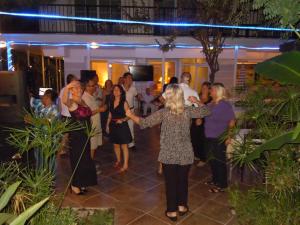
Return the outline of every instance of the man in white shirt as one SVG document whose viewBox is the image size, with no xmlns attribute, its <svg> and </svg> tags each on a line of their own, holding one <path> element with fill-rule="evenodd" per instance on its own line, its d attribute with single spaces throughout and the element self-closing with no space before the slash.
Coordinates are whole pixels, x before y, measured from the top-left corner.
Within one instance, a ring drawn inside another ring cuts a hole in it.
<svg viewBox="0 0 300 225">
<path fill-rule="evenodd" d="M 62 103 L 62 99 L 65 87 L 61 89 L 58 99 L 58 106 L 61 117 L 63 120 L 67 119 L 71 117 L 68 107 L 64 104 Z M 62 148 L 60 152 L 61 155 L 63 155 L 67 153 L 68 147 L 68 134 L 69 133 L 65 134 L 62 140 Z M 76 80 L 78 80 L 76 76 L 72 74 L 68 74 L 66 79 L 67 85 L 73 81 Z"/>
<path fill-rule="evenodd" d="M 179 85 L 183 91 L 184 95 L 185 105 L 188 106 L 192 106 L 193 104 L 187 99 L 191 96 L 193 96 L 197 98 L 197 100 L 199 100 L 199 96 L 197 92 L 189 86 L 191 81 L 191 74 L 188 72 L 183 72 L 181 76 L 181 83 Z M 197 105 L 193 105 L 197 107 L 199 106 Z"/>
<path fill-rule="evenodd" d="M 60 113 L 62 118 L 66 119 L 67 118 L 71 117 L 70 113 L 67 106 L 66 105 L 62 103 L 62 98 L 64 91 L 65 87 L 63 87 L 60 92 L 58 99 L 58 104 Z M 70 83 L 75 80 L 78 80 L 76 76 L 72 74 L 68 74 L 66 79 L 67 85 Z"/>
<path fill-rule="evenodd" d="M 143 116 L 146 116 L 147 114 L 148 108 L 152 109 L 151 110 L 151 114 L 156 111 L 156 107 L 153 103 L 153 102 L 155 98 L 155 96 L 153 95 L 151 90 L 150 87 L 147 87 L 145 91 L 145 93 L 142 97 L 143 105 Z"/>
<path fill-rule="evenodd" d="M 185 106 L 192 106 L 193 104 L 187 99 L 191 96 L 193 96 L 196 97 L 199 101 L 199 96 L 197 92 L 189 86 L 191 81 L 191 74 L 188 72 L 183 72 L 181 76 L 181 83 L 179 85 L 183 91 L 184 94 Z M 164 94 L 163 92 L 162 97 L 165 98 L 165 93 Z M 197 107 L 197 105 L 195 104 L 193 105 Z"/>
<path fill-rule="evenodd" d="M 133 84 L 133 77 L 131 73 L 130 72 L 126 72 L 123 76 L 124 80 L 124 84 L 122 86 L 126 94 L 126 100 L 128 104 L 130 109 L 133 111 L 134 109 L 134 101 L 135 97 L 138 97 L 138 93 L 137 90 Z M 128 145 L 129 148 L 134 149 L 135 149 L 134 134 L 134 124 L 132 120 L 128 120 L 128 123 L 132 137 L 133 141 Z"/>
</svg>

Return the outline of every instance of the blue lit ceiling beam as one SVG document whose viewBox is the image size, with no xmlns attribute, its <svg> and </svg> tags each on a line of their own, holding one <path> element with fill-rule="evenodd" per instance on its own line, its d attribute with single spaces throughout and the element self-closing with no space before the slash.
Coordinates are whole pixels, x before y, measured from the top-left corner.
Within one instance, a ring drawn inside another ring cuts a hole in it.
<svg viewBox="0 0 300 225">
<path fill-rule="evenodd" d="M 159 22 L 155 22 L 137 21 L 131 20 L 109 19 L 100 18 L 86 17 L 82 17 L 66 16 L 46 14 L 26 13 L 10 12 L 0 11 L 0 15 L 14 16 L 21 17 L 28 17 L 48 19 L 53 19 L 76 20 L 80 21 L 103 22 L 115 23 L 128 24 L 135 24 L 155 26 L 182 27 L 203 27 L 212 28 L 235 29 L 252 30 L 273 31 L 278 31 L 291 32 L 295 31 L 295 30 L 287 28 L 265 27 L 249 26 L 241 26 L 227 25 L 213 24 L 191 23 L 179 23 Z M 300 29 L 296 29 L 296 31 L 300 31 Z"/>
<path fill-rule="evenodd" d="M 68 42 L 70 43 L 52 43 L 32 42 L 13 42 L 13 45 L 18 45 L 37 46 L 56 47 L 81 46 L 85 47 L 90 45 L 90 43 Z M 97 43 L 96 45 L 99 47 L 114 47 L 135 48 L 157 48 L 160 46 L 156 44 L 144 44 L 124 43 Z M 225 49 L 235 49 L 237 46 L 239 49 L 254 50 L 279 50 L 279 47 L 266 46 L 258 47 L 251 47 L 236 45 L 226 45 L 222 47 Z M 202 46 L 198 45 L 194 45 L 176 44 L 175 45 L 176 48 L 189 49 L 202 49 Z"/>
</svg>

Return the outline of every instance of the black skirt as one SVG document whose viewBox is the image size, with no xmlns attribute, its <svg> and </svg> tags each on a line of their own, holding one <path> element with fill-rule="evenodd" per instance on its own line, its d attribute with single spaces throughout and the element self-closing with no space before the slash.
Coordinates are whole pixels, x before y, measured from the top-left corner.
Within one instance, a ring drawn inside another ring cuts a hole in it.
<svg viewBox="0 0 300 225">
<path fill-rule="evenodd" d="M 111 121 L 110 126 L 110 139 L 113 144 L 128 144 L 132 142 L 132 138 L 128 124 L 128 122 L 124 122 L 120 124 L 117 123 L 113 121 Z"/>
<path fill-rule="evenodd" d="M 90 156 L 90 141 L 88 141 L 88 143 L 84 149 L 87 139 L 87 134 L 86 134 L 84 129 L 81 130 L 71 131 L 69 135 L 70 139 L 70 160 L 72 172 L 73 172 L 82 153 L 83 153 L 82 157 L 78 165 L 78 167 L 76 171 L 72 180 L 72 185 L 78 187 L 85 187 L 95 185 L 97 184 L 97 178 L 95 166 L 93 161 Z"/>
</svg>

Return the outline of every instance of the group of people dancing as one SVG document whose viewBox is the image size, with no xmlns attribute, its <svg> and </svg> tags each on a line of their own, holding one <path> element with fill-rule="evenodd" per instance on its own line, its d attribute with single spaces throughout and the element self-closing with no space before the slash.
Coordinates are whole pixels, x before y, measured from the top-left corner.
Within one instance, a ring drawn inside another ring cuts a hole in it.
<svg viewBox="0 0 300 225">
<path fill-rule="evenodd" d="M 226 146 L 231 142 L 230 135 L 226 141 L 220 141 L 220 137 L 224 132 L 233 128 L 235 124 L 235 116 L 232 106 L 226 99 L 226 91 L 223 84 L 203 82 L 200 95 L 190 87 L 191 79 L 191 73 L 183 73 L 180 78 L 180 83 L 174 76 L 169 83 L 163 87 L 163 92 L 159 99 L 163 107 L 153 112 L 146 118 L 145 110 L 142 117 L 135 114 L 134 107 L 135 98 L 142 98 L 133 84 L 133 75 L 128 72 L 123 75 L 118 84 L 113 85 L 111 81 L 107 80 L 102 90 L 98 87 L 98 76 L 93 76 L 80 83 L 75 76 L 71 74 L 67 76 L 67 86 L 61 90 L 59 100 L 61 119 L 69 119 L 84 124 L 90 124 L 95 133 L 89 142 L 86 132 L 82 129 L 70 132 L 68 136 L 70 152 L 70 160 L 72 171 L 76 168 L 71 187 L 72 192 L 76 194 L 84 194 L 86 187 L 97 184 L 97 167 L 94 162 L 96 150 L 102 145 L 102 135 L 108 135 L 110 140 L 113 144 L 116 160 L 113 166 L 121 173 L 126 173 L 129 167 L 129 149 L 135 149 L 133 124 L 136 123 L 142 129 L 160 125 L 160 149 L 158 159 L 165 180 L 167 207 L 165 214 L 171 221 L 176 221 L 178 216 L 188 213 L 188 180 L 190 168 L 196 161 L 196 165 L 200 167 L 208 163 L 210 164 L 212 176 L 211 180 L 207 181 L 208 189 L 211 193 L 223 192 L 227 187 Z"/>
</svg>

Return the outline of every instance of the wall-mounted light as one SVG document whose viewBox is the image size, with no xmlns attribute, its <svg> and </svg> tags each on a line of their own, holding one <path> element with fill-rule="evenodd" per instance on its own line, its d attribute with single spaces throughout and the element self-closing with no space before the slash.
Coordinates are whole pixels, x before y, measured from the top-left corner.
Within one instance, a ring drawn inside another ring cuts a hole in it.
<svg viewBox="0 0 300 225">
<path fill-rule="evenodd" d="M 99 48 L 99 44 L 95 42 L 91 42 L 89 46 L 90 48 L 95 49 Z"/>
<path fill-rule="evenodd" d="M 112 64 L 109 64 L 108 67 L 111 68 L 112 68 Z"/>
<path fill-rule="evenodd" d="M 7 46 L 5 41 L 0 41 L 0 48 L 6 48 L 6 46 Z"/>
</svg>

